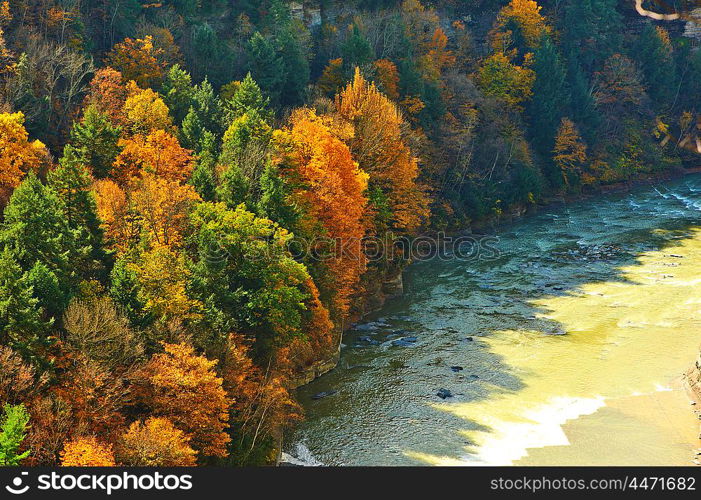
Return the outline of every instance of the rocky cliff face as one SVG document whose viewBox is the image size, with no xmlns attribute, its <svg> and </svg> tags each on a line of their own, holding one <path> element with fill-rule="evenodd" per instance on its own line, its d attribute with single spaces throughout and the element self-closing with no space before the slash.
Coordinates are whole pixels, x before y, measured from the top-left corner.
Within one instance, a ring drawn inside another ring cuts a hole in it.
<svg viewBox="0 0 701 500">
<path fill-rule="evenodd" d="M 400 271 L 395 274 L 387 275 L 383 277 L 374 276 L 365 283 L 366 294 L 359 298 L 357 306 L 358 310 L 355 315 L 354 320 L 360 320 L 363 316 L 381 308 L 387 299 L 397 297 L 403 294 L 403 279 L 402 272 Z M 291 382 L 291 388 L 297 388 L 307 384 L 319 377 L 327 373 L 335 368 L 340 358 L 340 344 L 339 347 L 333 355 L 328 358 L 319 360 L 308 367 L 302 372 L 297 374 Z"/>
</svg>

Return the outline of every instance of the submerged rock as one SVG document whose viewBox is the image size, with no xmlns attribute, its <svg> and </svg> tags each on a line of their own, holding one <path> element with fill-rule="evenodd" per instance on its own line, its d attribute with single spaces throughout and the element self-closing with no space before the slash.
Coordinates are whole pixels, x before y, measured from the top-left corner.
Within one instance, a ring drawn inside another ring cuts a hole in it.
<svg viewBox="0 0 701 500">
<path fill-rule="evenodd" d="M 452 398 L 453 396 L 452 392 L 449 390 L 444 388 L 440 388 L 436 394 L 436 395 L 442 399 Z"/>
<path fill-rule="evenodd" d="M 399 347 L 410 347 L 414 346 L 417 341 L 417 337 L 404 337 L 406 338 L 402 338 L 395 340 L 394 340 L 390 343 L 394 346 Z"/>
<path fill-rule="evenodd" d="M 330 390 L 328 391 L 323 391 L 318 393 L 311 396 L 311 399 L 315 400 L 319 400 L 333 395 L 337 393 L 337 391 L 335 390 Z"/>
</svg>

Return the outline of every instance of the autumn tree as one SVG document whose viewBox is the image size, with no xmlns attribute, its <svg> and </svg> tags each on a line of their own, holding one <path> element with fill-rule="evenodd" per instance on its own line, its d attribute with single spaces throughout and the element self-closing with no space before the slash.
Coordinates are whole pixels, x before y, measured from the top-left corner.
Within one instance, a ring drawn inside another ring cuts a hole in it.
<svg viewBox="0 0 701 500">
<path fill-rule="evenodd" d="M 74 439 L 67 443 L 61 453 L 61 465 L 65 467 L 94 467 L 115 466 L 115 463 L 111 445 L 101 443 L 93 436 L 87 436 Z"/>
<path fill-rule="evenodd" d="M 197 300 L 190 298 L 187 288 L 191 273 L 183 254 L 179 254 L 165 246 L 156 245 L 142 254 L 132 266 L 138 283 L 137 299 L 143 304 L 143 311 L 162 323 L 173 319 L 180 320 L 199 319 L 202 306 Z"/>
<path fill-rule="evenodd" d="M 328 266 L 333 277 L 333 288 L 336 292 L 336 306 L 342 316 L 348 312 L 349 298 L 355 291 L 361 274 L 365 269 L 365 259 L 361 246 L 365 230 L 363 218 L 367 202 L 365 195 L 367 189 L 368 175 L 359 168 L 347 146 L 333 134 L 327 123 L 310 110 L 298 110 L 292 116 L 290 129 L 278 135 L 277 141 L 284 142 L 283 162 L 289 169 L 288 175 L 293 185 L 297 185 L 295 195 L 299 205 L 316 220 L 321 222 L 325 235 L 339 247 L 322 250 L 330 253 L 323 263 Z"/>
<path fill-rule="evenodd" d="M 189 445 L 190 439 L 183 431 L 176 428 L 167 418 L 159 417 L 150 417 L 144 422 L 139 421 L 133 422 L 122 436 L 118 442 L 116 455 L 120 464 L 128 466 L 153 467 L 180 467 L 196 465 L 196 452 Z"/>
<path fill-rule="evenodd" d="M 123 123 L 123 110 L 125 102 L 128 96 L 126 85 L 122 74 L 118 71 L 110 67 L 98 69 L 89 84 L 88 93 L 85 99 L 84 108 L 87 112 L 91 106 L 96 108 L 100 112 L 109 118 L 113 126 L 117 126 Z"/>
<path fill-rule="evenodd" d="M 565 185 L 569 187 L 580 181 L 583 173 L 583 169 L 587 161 L 586 146 L 582 141 L 577 128 L 575 124 L 567 118 L 563 118 L 558 131 L 553 152 L 553 159 L 556 165 L 560 170 Z"/>
<path fill-rule="evenodd" d="M 377 205 L 385 197 L 391 214 L 389 220 L 379 225 L 387 224 L 392 229 L 410 232 L 416 230 L 429 213 L 427 197 L 417 182 L 419 172 L 418 163 L 403 138 L 402 131 L 404 123 L 401 113 L 389 99 L 378 91 L 375 85 L 366 81 L 357 69 L 353 81 L 336 98 L 336 108 L 340 115 L 354 125 L 354 133 L 348 144 L 354 159 L 359 163 L 360 168 L 370 175 L 369 184 L 371 191 L 377 194 L 371 201 L 374 210 L 382 209 Z"/>
<path fill-rule="evenodd" d="M 641 82 L 641 75 L 635 63 L 628 58 L 620 54 L 615 54 L 607 59 L 601 72 L 597 73 L 595 99 L 598 107 L 606 118 L 607 126 L 610 131 L 619 131 L 623 120 L 626 116 L 643 114 L 649 99 L 644 87 Z"/>
<path fill-rule="evenodd" d="M 169 111 L 165 103 L 157 93 L 150 89 L 141 90 L 131 83 L 128 86 L 129 96 L 124 103 L 123 114 L 126 128 L 133 134 L 141 134 L 145 135 L 159 130 L 170 132 L 172 131 L 172 119 L 169 114 Z"/>
<path fill-rule="evenodd" d="M 73 299 L 64 313 L 63 322 L 67 343 L 78 352 L 82 353 L 92 360 L 111 370 L 128 366 L 136 362 L 143 355 L 143 345 L 137 334 L 131 328 L 128 321 L 109 297 L 98 297 L 90 299 Z"/>
<path fill-rule="evenodd" d="M 507 56 L 500 52 L 496 52 L 487 58 L 479 68 L 477 78 L 478 83 L 485 94 L 497 98 L 517 110 L 522 110 L 522 103 L 531 98 L 535 74 L 533 70 L 526 66 L 519 66 L 512 63 Z"/>
<path fill-rule="evenodd" d="M 190 151 L 181 147 L 177 139 L 172 135 L 162 130 L 155 130 L 146 136 L 138 135 L 132 138 L 120 141 L 122 151 L 116 159 L 113 168 L 112 177 L 119 182 L 124 184 L 147 173 L 155 175 L 164 179 L 176 182 L 185 182 L 190 176 L 193 166 L 193 158 Z"/>
<path fill-rule="evenodd" d="M 275 369 L 265 370 L 256 365 L 251 358 L 250 342 L 241 334 L 232 334 L 227 337 L 221 361 L 223 385 L 233 403 L 231 411 L 234 439 L 232 443 L 233 452 L 228 460 L 236 464 L 264 464 L 270 461 L 269 455 L 276 445 L 283 431 L 301 419 L 301 409 L 285 386 L 285 374 Z"/>
<path fill-rule="evenodd" d="M 30 141 L 27 132 L 24 127 L 24 115 L 20 112 L 17 113 L 0 113 L 0 205 L 4 205 L 13 189 L 17 187 L 28 172 L 37 170 L 46 162 L 48 153 L 44 145 L 39 141 Z"/>
<path fill-rule="evenodd" d="M 190 445 L 203 457 L 224 457 L 227 453 L 227 444 L 231 441 L 226 431 L 229 414 L 230 402 L 222 385 L 222 379 L 216 375 L 216 362 L 196 354 L 193 348 L 185 343 L 163 345 L 165 352 L 154 355 L 142 370 L 138 383 L 141 385 L 139 395 L 143 403 L 151 408 L 153 417 L 165 417 L 190 438 Z"/>
<path fill-rule="evenodd" d="M 398 101 L 400 96 L 399 91 L 399 73 L 396 65 L 391 61 L 387 59 L 378 59 L 374 64 L 377 76 L 377 81 L 379 89 L 388 97 L 394 101 Z M 334 87 L 334 92 L 340 87 L 341 83 L 340 83 Z"/>
<path fill-rule="evenodd" d="M 115 45 L 106 58 L 106 63 L 110 66 L 121 72 L 124 83 L 133 80 L 142 88 L 155 87 L 161 82 L 166 64 L 162 57 L 164 50 L 156 47 L 152 36 L 147 36 L 142 39 L 135 39 L 127 38 L 123 41 Z"/>
<path fill-rule="evenodd" d="M 552 33 L 552 29 L 541 14 L 542 7 L 533 0 L 511 0 L 509 4 L 502 8 L 498 15 L 493 29 L 490 35 L 492 47 L 497 51 L 507 53 L 512 47 L 522 52 L 522 57 L 525 50 L 532 50 L 539 46 L 542 38 Z"/>
</svg>

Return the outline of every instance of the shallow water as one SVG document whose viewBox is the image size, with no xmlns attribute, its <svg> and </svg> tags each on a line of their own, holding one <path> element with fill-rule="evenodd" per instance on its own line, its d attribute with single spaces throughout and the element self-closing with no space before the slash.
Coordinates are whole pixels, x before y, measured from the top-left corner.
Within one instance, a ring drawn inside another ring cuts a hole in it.
<svg viewBox="0 0 701 500">
<path fill-rule="evenodd" d="M 497 231 L 499 255 L 497 259 L 432 261 L 414 264 L 405 273 L 405 293 L 345 336 L 339 368 L 298 391 L 308 418 L 288 439 L 287 457 L 308 464 L 347 465 L 480 465 L 692 465 L 693 450 L 699 447 L 699 421 L 680 380 L 697 355 L 701 337 L 701 176 L 691 176 L 674 182 L 548 209 Z M 337 393 L 315 401 L 311 396 L 326 390 Z M 443 400 L 436 395 L 442 387 L 454 395 Z M 405 337 L 410 341 L 393 345 L 392 341 Z"/>
</svg>

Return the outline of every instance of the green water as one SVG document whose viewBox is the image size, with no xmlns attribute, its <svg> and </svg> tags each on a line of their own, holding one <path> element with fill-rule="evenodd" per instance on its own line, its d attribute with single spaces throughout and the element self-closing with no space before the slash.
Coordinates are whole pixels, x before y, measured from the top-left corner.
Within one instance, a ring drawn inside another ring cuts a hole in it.
<svg viewBox="0 0 701 500">
<path fill-rule="evenodd" d="M 682 180 L 544 210 L 513 225 L 496 231 L 500 256 L 494 260 L 454 260 L 421 262 L 410 267 L 405 275 L 405 295 L 365 320 L 366 324 L 346 335 L 339 368 L 298 391 L 308 418 L 287 441 L 287 459 L 309 464 L 346 465 L 513 465 L 692 465 L 693 450 L 699 447 L 699 423 L 680 377 L 694 361 L 701 343 L 701 176 L 690 176 Z M 409 346 L 394 346 L 391 341 L 403 337 L 417 337 Z M 311 396 L 325 390 L 337 393 L 315 401 Z M 443 387 L 454 395 L 444 400 L 435 395 Z"/>
</svg>

